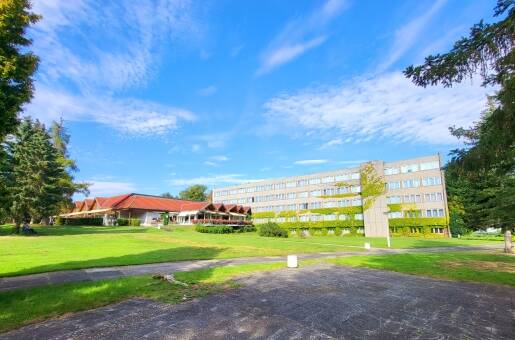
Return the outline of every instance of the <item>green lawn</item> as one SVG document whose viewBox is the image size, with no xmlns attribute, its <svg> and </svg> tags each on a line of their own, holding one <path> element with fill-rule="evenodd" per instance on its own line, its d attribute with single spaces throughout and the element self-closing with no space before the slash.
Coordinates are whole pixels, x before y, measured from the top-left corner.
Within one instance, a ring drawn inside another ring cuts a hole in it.
<svg viewBox="0 0 515 340">
<path fill-rule="evenodd" d="M 4 332 L 21 326 L 72 312 L 82 311 L 121 301 L 129 298 L 138 297 L 153 299 L 173 304 L 204 296 L 210 293 L 235 286 L 231 279 L 238 276 L 255 272 L 284 268 L 284 263 L 270 263 L 268 264 L 248 264 L 236 266 L 219 267 L 175 274 L 176 279 L 189 283 L 187 287 L 155 279 L 149 276 L 144 276 L 88 282 L 56 285 L 12 291 L 0 293 L 1 306 L 0 311 L 0 332 Z"/>
<path fill-rule="evenodd" d="M 422 253 L 343 257 L 327 261 L 340 265 L 362 267 L 400 272 L 402 273 L 433 277 L 443 279 L 499 284 L 515 286 L 515 256 L 500 253 L 472 252 L 447 252 L 443 253 Z"/>
<path fill-rule="evenodd" d="M 0 277 L 69 269 L 175 261 L 198 259 L 228 258 L 258 256 L 282 255 L 300 253 L 351 251 L 362 251 L 362 247 L 365 241 L 371 242 L 373 247 L 386 247 L 386 239 L 379 238 L 320 236 L 306 238 L 292 237 L 285 239 L 260 237 L 255 233 L 233 234 L 205 234 L 195 232 L 192 227 L 176 227 L 171 231 L 158 230 L 153 228 L 129 227 L 35 227 L 39 234 L 35 236 L 10 236 L 10 226 L 0 227 Z M 471 240 L 404 238 L 393 238 L 392 247 L 401 248 L 431 247 L 486 244 L 490 242 Z"/>
</svg>

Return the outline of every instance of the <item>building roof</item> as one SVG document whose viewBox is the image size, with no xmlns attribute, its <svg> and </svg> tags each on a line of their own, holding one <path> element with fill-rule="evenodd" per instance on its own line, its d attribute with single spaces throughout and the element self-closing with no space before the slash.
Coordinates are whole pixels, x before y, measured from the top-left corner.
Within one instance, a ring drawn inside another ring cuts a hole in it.
<svg viewBox="0 0 515 340">
<path fill-rule="evenodd" d="M 82 207 L 83 203 L 85 207 L 84 211 L 91 210 L 95 201 L 98 207 L 105 209 L 111 209 L 115 210 L 126 209 L 135 209 L 159 211 L 174 212 L 188 211 L 205 210 L 218 211 L 225 212 L 227 207 L 222 204 L 213 204 L 209 202 L 204 202 L 190 201 L 164 197 L 132 193 L 109 197 L 97 197 L 93 199 L 87 199 L 75 202 L 75 207 Z M 241 206 L 231 205 L 231 209 L 236 207 L 235 211 L 239 211 Z"/>
</svg>

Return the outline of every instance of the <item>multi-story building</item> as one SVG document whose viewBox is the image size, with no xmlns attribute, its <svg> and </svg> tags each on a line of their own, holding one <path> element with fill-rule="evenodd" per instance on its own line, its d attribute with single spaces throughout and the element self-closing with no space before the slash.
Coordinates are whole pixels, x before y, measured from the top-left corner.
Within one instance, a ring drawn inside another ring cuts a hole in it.
<svg viewBox="0 0 515 340">
<path fill-rule="evenodd" d="M 393 234 L 436 234 L 449 237 L 447 203 L 444 178 L 439 155 L 392 162 L 374 161 L 360 164 L 359 166 L 305 175 L 265 180 L 216 189 L 213 190 L 213 203 L 249 205 L 252 209 L 255 223 L 270 221 L 298 226 L 307 225 L 342 226 L 342 221 L 346 221 L 366 236 L 387 236 L 389 231 Z M 386 188 L 385 193 L 371 200 L 372 204 L 364 209 L 362 193 L 363 169 L 371 163 L 377 176 L 381 177 Z"/>
</svg>

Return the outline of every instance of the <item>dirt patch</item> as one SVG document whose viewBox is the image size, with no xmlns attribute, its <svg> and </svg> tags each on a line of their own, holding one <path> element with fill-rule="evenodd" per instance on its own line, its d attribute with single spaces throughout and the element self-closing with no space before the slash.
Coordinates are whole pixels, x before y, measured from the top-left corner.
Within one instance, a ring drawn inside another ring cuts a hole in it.
<svg viewBox="0 0 515 340">
<path fill-rule="evenodd" d="M 502 262 L 484 261 L 444 261 L 442 264 L 448 267 L 453 268 L 461 268 L 465 267 L 477 270 L 484 271 L 495 271 L 500 272 L 515 273 L 515 265 L 511 263 Z"/>
</svg>

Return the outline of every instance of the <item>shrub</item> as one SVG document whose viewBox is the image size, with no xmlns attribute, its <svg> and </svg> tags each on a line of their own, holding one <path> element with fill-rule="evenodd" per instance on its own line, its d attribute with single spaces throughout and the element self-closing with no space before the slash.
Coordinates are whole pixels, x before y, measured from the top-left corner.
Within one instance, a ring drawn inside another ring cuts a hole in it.
<svg viewBox="0 0 515 340">
<path fill-rule="evenodd" d="M 243 229 L 244 232 L 254 232 L 258 229 L 253 225 L 246 225 L 248 226 L 244 226 Z"/>
<path fill-rule="evenodd" d="M 56 219 L 56 224 L 59 225 L 68 225 L 77 226 L 81 225 L 88 226 L 102 226 L 103 224 L 103 218 L 99 217 L 94 217 L 72 218 L 64 218 L 60 217 L 62 218 Z"/>
<path fill-rule="evenodd" d="M 129 219 L 125 218 L 118 218 L 116 224 L 119 226 L 128 226 L 129 224 Z"/>
<path fill-rule="evenodd" d="M 199 224 L 195 226 L 195 230 L 198 232 L 203 233 L 226 234 L 235 232 L 232 226 L 219 225 L 211 226 L 207 226 Z"/>
<path fill-rule="evenodd" d="M 259 231 L 259 235 L 261 236 L 268 237 L 280 237 L 287 238 L 288 236 L 288 232 L 284 229 L 280 227 L 277 223 L 269 222 L 264 224 L 260 225 Z"/>
</svg>

